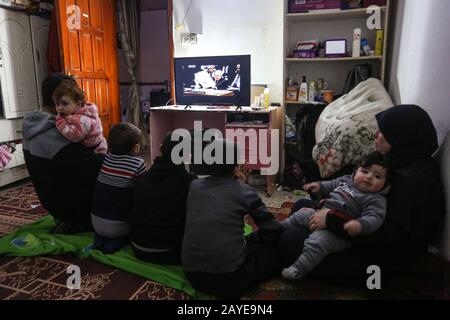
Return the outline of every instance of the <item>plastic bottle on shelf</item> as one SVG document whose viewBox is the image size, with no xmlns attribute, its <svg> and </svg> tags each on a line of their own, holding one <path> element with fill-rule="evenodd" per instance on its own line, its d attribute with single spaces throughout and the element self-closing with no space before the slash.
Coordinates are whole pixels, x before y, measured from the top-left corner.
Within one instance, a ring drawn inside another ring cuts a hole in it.
<svg viewBox="0 0 450 320">
<path fill-rule="evenodd" d="M 371 50 L 371 48 L 370 48 L 368 40 L 365 38 L 361 40 L 361 45 L 362 51 L 363 51 L 365 56 L 370 56 Z"/>
<path fill-rule="evenodd" d="M 316 82 L 314 81 L 310 81 L 309 86 L 309 92 L 308 97 L 309 95 L 309 102 L 315 102 L 316 98 L 316 91 L 317 93 L 316 86 Z"/>
<path fill-rule="evenodd" d="M 270 90 L 267 86 L 264 90 L 264 106 L 266 110 L 268 110 L 270 106 Z"/>
<path fill-rule="evenodd" d="M 352 56 L 356 58 L 361 56 L 361 30 L 360 28 L 356 28 L 353 32 L 353 45 Z"/>
<path fill-rule="evenodd" d="M 382 29 L 376 31 L 376 36 L 375 51 L 375 55 L 378 56 L 382 56 L 383 54 L 383 50 L 384 34 L 384 30 L 380 30 Z"/>
<path fill-rule="evenodd" d="M 300 83 L 299 96 L 299 102 L 307 103 L 308 101 L 308 85 L 306 80 L 306 76 L 301 77 L 303 78 L 301 85 Z"/>
</svg>

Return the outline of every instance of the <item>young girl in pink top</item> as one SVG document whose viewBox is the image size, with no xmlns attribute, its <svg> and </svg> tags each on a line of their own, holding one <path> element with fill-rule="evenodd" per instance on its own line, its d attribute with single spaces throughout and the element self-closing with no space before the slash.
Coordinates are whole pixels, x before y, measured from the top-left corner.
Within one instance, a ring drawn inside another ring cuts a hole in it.
<svg viewBox="0 0 450 320">
<path fill-rule="evenodd" d="M 75 84 L 72 81 L 64 80 L 57 88 L 53 94 L 53 99 L 55 103 L 57 112 L 56 123 L 56 127 L 61 134 L 68 140 L 74 142 L 80 142 L 85 146 L 92 149 L 97 153 L 106 154 L 107 150 L 107 140 L 103 137 L 101 120 L 100 120 L 97 106 L 91 103 L 85 101 L 85 97 L 83 91 Z"/>
</svg>

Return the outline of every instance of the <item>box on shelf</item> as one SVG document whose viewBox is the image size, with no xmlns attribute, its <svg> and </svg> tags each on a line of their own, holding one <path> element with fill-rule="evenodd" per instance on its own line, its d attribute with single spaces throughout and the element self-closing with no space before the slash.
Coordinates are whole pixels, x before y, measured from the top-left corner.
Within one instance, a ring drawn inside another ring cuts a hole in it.
<svg viewBox="0 0 450 320">
<path fill-rule="evenodd" d="M 363 8 L 366 8 L 372 5 L 381 6 L 386 6 L 387 1 L 385 0 L 362 0 L 362 4 Z"/>
<path fill-rule="evenodd" d="M 294 101 L 298 101 L 298 91 L 297 87 L 291 86 L 286 88 L 286 101 L 290 101 L 290 102 Z"/>
<path fill-rule="evenodd" d="M 311 10 L 337 9 L 341 9 L 341 0 L 289 0 L 289 13 L 294 13 L 307 12 Z"/>
</svg>

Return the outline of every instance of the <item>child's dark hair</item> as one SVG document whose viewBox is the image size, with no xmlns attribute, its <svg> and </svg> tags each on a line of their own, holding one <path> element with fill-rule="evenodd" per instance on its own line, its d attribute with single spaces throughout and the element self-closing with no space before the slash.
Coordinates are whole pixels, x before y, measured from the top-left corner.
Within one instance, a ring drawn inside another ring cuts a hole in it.
<svg viewBox="0 0 450 320">
<path fill-rule="evenodd" d="M 71 99 L 76 103 L 80 102 L 83 107 L 86 103 L 85 99 L 85 95 L 82 89 L 80 89 L 75 81 L 69 80 L 63 80 L 58 86 L 54 92 L 53 93 L 52 98 L 56 105 L 60 100 L 61 100 L 63 96 L 67 96 Z"/>
<path fill-rule="evenodd" d="M 232 141 L 222 139 L 218 139 L 211 142 L 208 146 L 215 145 L 215 149 L 222 149 L 222 157 L 212 164 L 207 165 L 209 173 L 213 176 L 228 177 L 234 177 L 235 170 L 238 165 L 238 161 L 239 157 L 237 144 Z M 211 154 L 216 160 L 215 150 Z"/>
<path fill-rule="evenodd" d="M 171 161 L 171 155 L 174 148 L 177 145 L 182 141 L 180 140 L 176 141 L 172 141 L 172 137 L 173 131 L 167 133 L 161 145 L 160 149 L 161 155 L 163 158 Z M 179 156 L 183 156 L 182 154 Z"/>
<path fill-rule="evenodd" d="M 41 90 L 43 102 L 43 106 L 48 107 L 52 107 L 54 106 L 54 102 L 52 98 L 54 92 L 59 85 L 65 80 L 70 81 L 76 86 L 77 84 L 75 80 L 70 76 L 64 74 L 54 73 L 47 76 L 46 76 L 41 85 Z"/>
<path fill-rule="evenodd" d="M 141 130 L 134 125 L 130 123 L 122 123 L 114 125 L 109 131 L 108 144 L 109 152 L 115 155 L 125 155 L 130 154 L 134 146 L 140 142 L 141 136 Z"/>
<path fill-rule="evenodd" d="M 386 180 L 385 185 L 389 185 L 390 183 L 390 172 L 388 164 L 388 162 L 385 156 L 378 151 L 374 151 L 363 158 L 359 166 L 361 168 L 369 169 L 372 165 L 378 165 L 386 169 L 386 177 L 385 175 Z"/>
</svg>

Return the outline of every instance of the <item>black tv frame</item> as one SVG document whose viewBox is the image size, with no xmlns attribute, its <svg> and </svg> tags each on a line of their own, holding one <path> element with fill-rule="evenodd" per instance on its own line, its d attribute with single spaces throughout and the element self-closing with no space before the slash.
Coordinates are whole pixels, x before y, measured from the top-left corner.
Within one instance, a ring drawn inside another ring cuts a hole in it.
<svg viewBox="0 0 450 320">
<path fill-rule="evenodd" d="M 249 106 L 251 102 L 250 100 L 251 82 L 251 55 L 229 55 L 227 56 L 213 56 L 191 57 L 186 57 L 174 58 L 175 92 L 176 104 L 181 105 L 221 105 L 244 106 Z M 182 66 L 190 65 L 188 64 L 203 65 L 233 65 L 240 64 L 240 90 L 239 94 L 232 97 L 218 96 L 202 96 L 200 95 L 188 96 L 184 94 L 186 79 L 181 77 Z"/>
</svg>

